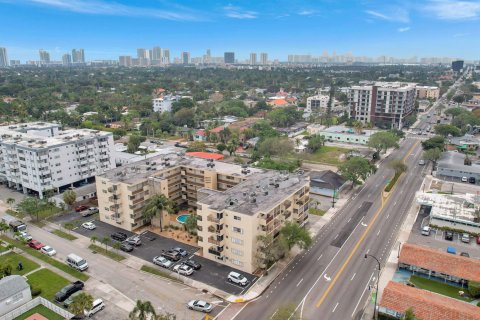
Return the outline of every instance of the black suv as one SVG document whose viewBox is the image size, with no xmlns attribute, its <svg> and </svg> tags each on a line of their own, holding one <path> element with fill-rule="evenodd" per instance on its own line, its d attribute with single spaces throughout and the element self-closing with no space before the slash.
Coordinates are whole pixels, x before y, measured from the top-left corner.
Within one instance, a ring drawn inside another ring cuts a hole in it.
<svg viewBox="0 0 480 320">
<path fill-rule="evenodd" d="M 166 258 L 173 261 L 177 261 L 181 259 L 181 255 L 177 252 L 172 250 L 167 250 L 169 251 L 163 251 L 161 255 Z"/>
<path fill-rule="evenodd" d="M 126 234 L 122 232 L 117 232 L 112 234 L 111 233 L 111 238 L 117 241 L 121 241 L 121 242 L 126 240 L 128 238 L 127 234 Z"/>
<path fill-rule="evenodd" d="M 195 260 L 190 259 L 184 262 L 184 264 L 188 266 L 193 268 L 195 270 L 199 270 L 201 268 L 201 264 L 195 261 Z"/>
<path fill-rule="evenodd" d="M 453 232 L 447 231 L 445 233 L 445 240 L 453 241 Z"/>
<path fill-rule="evenodd" d="M 61 289 L 60 291 L 55 294 L 55 299 L 60 302 L 64 301 L 74 293 L 83 289 L 84 285 L 85 284 L 81 281 L 76 281 Z"/>
</svg>

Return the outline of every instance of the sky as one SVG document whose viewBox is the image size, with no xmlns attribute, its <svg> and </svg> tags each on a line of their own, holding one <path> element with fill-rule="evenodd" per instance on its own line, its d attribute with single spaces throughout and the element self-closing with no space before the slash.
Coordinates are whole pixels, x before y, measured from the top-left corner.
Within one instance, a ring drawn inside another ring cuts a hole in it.
<svg viewBox="0 0 480 320">
<path fill-rule="evenodd" d="M 38 49 L 42 48 L 50 52 L 52 60 L 61 60 L 62 54 L 70 52 L 72 48 L 84 48 L 86 59 L 118 59 L 119 54 L 136 56 L 136 48 L 150 48 L 157 46 L 170 49 L 172 58 L 179 57 L 182 51 L 189 51 L 192 57 L 201 56 L 209 48 L 214 56 L 223 56 L 224 51 L 234 51 L 237 59 L 247 59 L 250 52 L 267 52 L 270 60 L 286 61 L 288 54 L 305 54 L 320 55 L 324 52 L 342 54 L 349 52 L 356 56 L 377 57 L 383 55 L 401 58 L 418 57 L 448 57 L 480 60 L 480 0 L 278 0 L 274 1 L 264 0 L 227 1 L 211 0 L 0 0 L 0 47 L 7 47 L 9 59 L 39 60 Z"/>
</svg>

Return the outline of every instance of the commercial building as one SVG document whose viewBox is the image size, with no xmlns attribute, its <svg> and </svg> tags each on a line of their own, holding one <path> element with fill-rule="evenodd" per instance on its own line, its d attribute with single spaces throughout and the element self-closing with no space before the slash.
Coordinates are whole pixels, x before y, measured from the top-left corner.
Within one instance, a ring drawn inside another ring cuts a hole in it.
<svg viewBox="0 0 480 320">
<path fill-rule="evenodd" d="M 250 57 L 249 62 L 250 65 L 256 65 L 257 63 L 257 54 L 255 53 L 250 53 Z"/>
<path fill-rule="evenodd" d="M 190 53 L 188 52 L 182 52 L 182 64 L 186 65 L 189 64 L 190 64 Z"/>
<path fill-rule="evenodd" d="M 408 309 L 412 308 L 416 318 L 420 319 L 439 320 L 480 320 L 480 312 L 478 312 L 478 307 L 459 300 L 428 291 L 415 288 L 391 281 L 390 281 L 384 290 L 381 300 L 379 304 L 378 313 L 396 319 L 404 319 L 405 314 Z"/>
<path fill-rule="evenodd" d="M 416 98 L 419 99 L 429 99 L 438 100 L 440 96 L 440 90 L 438 87 L 432 86 L 416 86 Z"/>
<path fill-rule="evenodd" d="M 472 165 L 466 165 L 465 160 L 466 156 L 462 153 L 453 151 L 443 152 L 440 159 L 437 162 L 436 175 L 438 176 L 452 178 L 459 180 L 466 176 L 467 179 L 474 178 L 475 182 L 480 180 L 480 164 L 473 162 Z"/>
<path fill-rule="evenodd" d="M 85 58 L 84 49 L 72 49 L 72 62 L 75 63 L 85 63 Z"/>
<path fill-rule="evenodd" d="M 181 206 L 197 210 L 198 226 L 198 244 L 204 257 L 251 273 L 259 267 L 257 235 L 277 235 L 286 221 L 294 221 L 302 225 L 306 222 L 309 197 L 309 180 L 307 175 L 299 174 L 283 174 L 279 172 L 253 168 L 248 168 L 233 164 L 175 154 L 171 154 L 152 158 L 111 170 L 98 176 L 96 181 L 101 221 L 129 230 L 134 230 L 148 223 L 142 216 L 142 211 L 146 201 L 154 194 L 163 194 Z M 150 221 L 154 226 L 168 220 L 168 213 L 164 212 Z"/>
<path fill-rule="evenodd" d="M 260 56 L 260 64 L 263 65 L 267 65 L 268 63 L 268 53 L 261 53 Z"/>
<path fill-rule="evenodd" d="M 368 143 L 370 136 L 376 132 L 375 130 L 370 130 L 364 129 L 360 132 L 355 132 L 354 129 L 341 126 L 332 126 L 318 131 L 316 134 L 323 136 L 327 141 L 332 142 L 359 144 L 365 145 Z"/>
<path fill-rule="evenodd" d="M 15 188 L 24 192 L 36 192 L 41 198 L 46 190 L 53 190 L 58 191 L 78 182 L 92 180 L 98 174 L 115 167 L 115 163 L 110 155 L 114 145 L 112 133 L 86 129 L 60 130 L 59 124 L 36 122 L 0 127 L 0 179 L 7 183 L 9 187 Z"/>
<path fill-rule="evenodd" d="M 69 54 L 64 54 L 62 57 L 62 64 L 65 65 L 70 65 L 72 62 L 72 56 Z"/>
<path fill-rule="evenodd" d="M 132 65 L 132 57 L 130 56 L 119 56 L 119 65 L 122 66 L 127 67 L 131 67 Z"/>
<path fill-rule="evenodd" d="M 235 53 L 233 52 L 225 52 L 224 55 L 224 63 L 227 64 L 234 64 L 235 62 Z"/>
<path fill-rule="evenodd" d="M 43 63 L 50 63 L 50 56 L 49 52 L 46 51 L 42 49 L 39 50 L 39 54 L 40 62 Z"/>
<path fill-rule="evenodd" d="M 356 86 L 351 87 L 348 92 L 349 110 L 349 116 L 365 124 L 369 122 L 382 127 L 389 127 L 401 129 L 403 125 L 403 119 L 414 111 L 416 94 L 415 84 L 396 82 L 374 82 L 376 83 Z"/>
<path fill-rule="evenodd" d="M 464 63 L 464 61 L 462 60 L 455 60 L 457 61 L 452 61 L 451 66 L 453 71 L 458 72 L 459 72 L 463 69 Z"/>
<path fill-rule="evenodd" d="M 7 51 L 6 48 L 2 47 L 0 47 L 0 67 L 7 67 L 9 66 L 8 61 Z"/>
<path fill-rule="evenodd" d="M 306 113 L 318 112 L 319 113 L 325 113 L 327 109 L 329 98 L 330 100 L 329 96 L 325 95 L 317 95 L 309 97 L 307 99 L 306 107 L 304 111 Z"/>
</svg>

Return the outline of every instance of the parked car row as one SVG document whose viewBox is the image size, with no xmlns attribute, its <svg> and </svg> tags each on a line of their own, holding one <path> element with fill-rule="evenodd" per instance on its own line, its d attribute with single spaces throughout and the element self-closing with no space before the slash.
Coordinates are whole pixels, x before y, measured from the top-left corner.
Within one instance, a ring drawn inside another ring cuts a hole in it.
<svg viewBox="0 0 480 320">
<path fill-rule="evenodd" d="M 460 241 L 464 243 L 470 243 L 471 239 L 471 237 L 469 233 L 463 233 L 459 235 L 459 237 Z M 444 239 L 448 241 L 453 241 L 454 239 L 454 232 L 450 231 L 445 231 L 444 235 Z M 421 235 L 429 236 L 432 230 L 430 226 L 424 226 L 421 231 Z M 480 236 L 476 236 L 476 243 L 480 245 Z"/>
<path fill-rule="evenodd" d="M 55 300 L 60 303 L 63 303 L 63 306 L 68 309 L 71 304 L 75 302 L 75 297 L 81 294 L 83 289 L 85 285 L 82 281 L 75 281 L 62 288 L 62 289 L 55 294 Z M 102 299 L 95 299 L 92 304 L 92 308 L 83 312 L 85 317 L 90 317 L 97 313 L 105 308 L 105 305 Z"/>
</svg>

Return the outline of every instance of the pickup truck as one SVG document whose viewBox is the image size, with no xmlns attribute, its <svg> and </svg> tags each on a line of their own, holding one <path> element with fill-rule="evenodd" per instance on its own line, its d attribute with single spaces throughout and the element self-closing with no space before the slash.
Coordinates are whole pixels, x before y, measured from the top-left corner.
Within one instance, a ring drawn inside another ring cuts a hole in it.
<svg viewBox="0 0 480 320">
<path fill-rule="evenodd" d="M 76 281 L 64 287 L 58 292 L 55 294 L 55 298 L 57 302 L 62 302 L 64 301 L 74 293 L 83 289 L 84 285 L 85 284 L 81 281 Z"/>
</svg>

